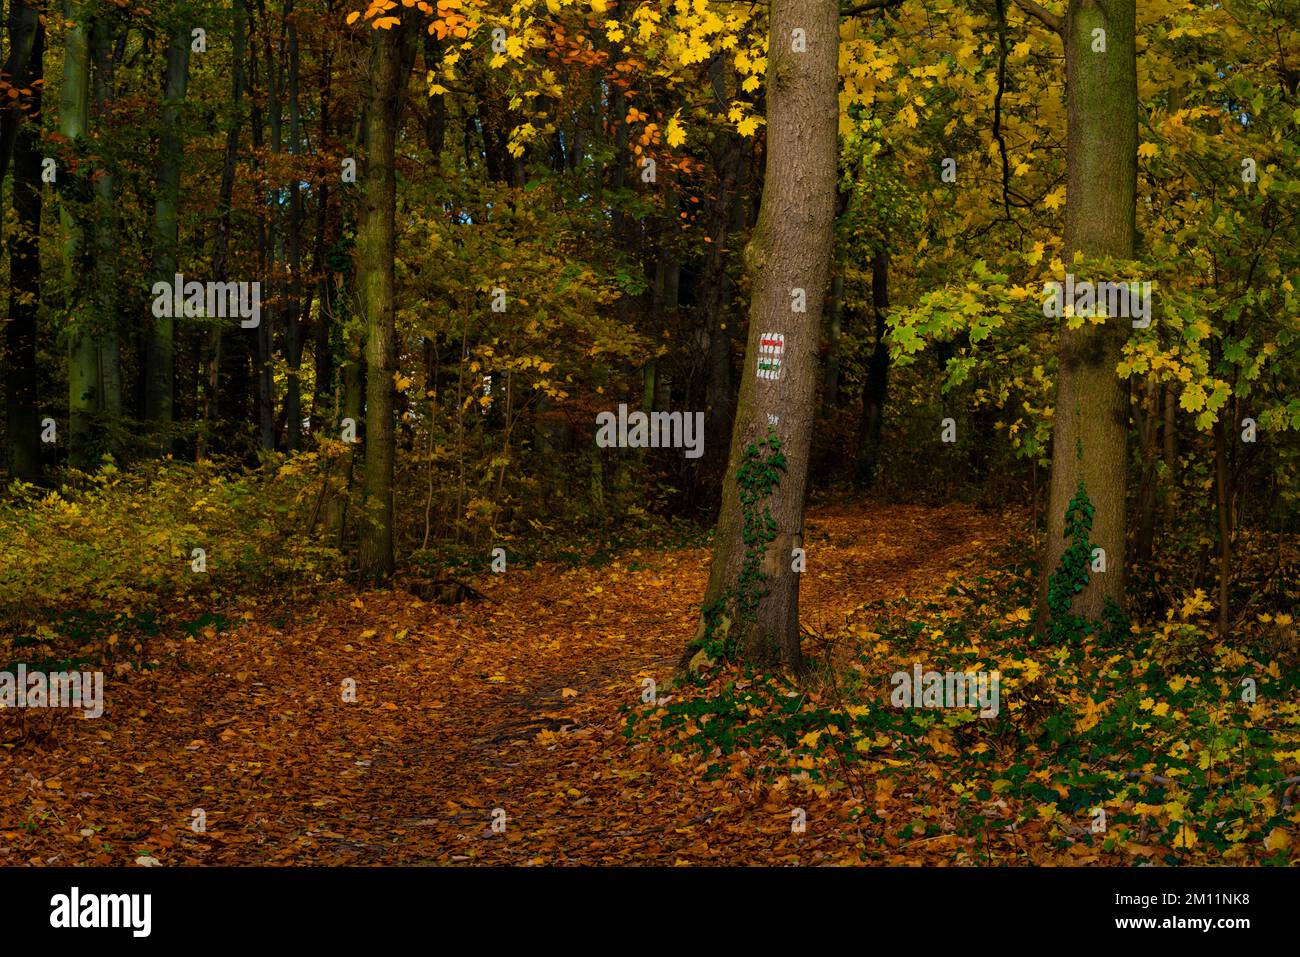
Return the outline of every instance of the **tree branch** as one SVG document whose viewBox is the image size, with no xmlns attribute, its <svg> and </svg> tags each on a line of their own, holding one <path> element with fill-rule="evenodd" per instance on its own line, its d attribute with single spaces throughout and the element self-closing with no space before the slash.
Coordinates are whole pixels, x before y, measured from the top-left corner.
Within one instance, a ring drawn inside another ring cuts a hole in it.
<svg viewBox="0 0 1300 957">
<path fill-rule="evenodd" d="M 905 0 L 866 0 L 866 2 L 847 8 L 842 8 L 839 12 L 841 17 L 854 16 L 871 11 L 884 9 L 901 5 Z"/>
<path fill-rule="evenodd" d="M 1063 18 L 1052 13 L 1033 0 L 1014 0 L 1017 6 L 1024 11 L 1037 19 L 1052 31 L 1058 34 L 1063 34 Z"/>
<path fill-rule="evenodd" d="M 1001 128 L 1001 106 L 1006 87 L 1007 27 L 1005 0 L 996 0 L 995 6 L 997 15 L 999 54 L 996 92 L 994 98 L 994 114 L 992 132 L 999 148 L 1001 163 L 1002 196 L 1006 218 L 1011 219 L 1011 213 L 1009 193 L 1009 163 L 1007 147 Z"/>
</svg>

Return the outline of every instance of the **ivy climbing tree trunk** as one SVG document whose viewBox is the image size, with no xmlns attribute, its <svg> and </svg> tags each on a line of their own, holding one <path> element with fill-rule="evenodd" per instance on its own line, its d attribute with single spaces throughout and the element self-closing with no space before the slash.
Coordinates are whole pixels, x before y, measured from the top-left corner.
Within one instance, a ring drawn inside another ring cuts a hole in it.
<svg viewBox="0 0 1300 957">
<path fill-rule="evenodd" d="M 838 9 L 834 0 L 773 0 L 767 81 L 767 146 L 765 183 L 758 221 L 744 255 L 752 281 L 748 339 L 709 580 L 700 626 L 682 661 L 688 665 L 698 653 L 735 655 L 754 667 L 782 666 L 796 673 L 802 670 L 798 616 L 798 575 L 795 549 L 802 549 L 803 516 L 810 441 L 815 418 L 821 312 L 830 269 L 837 176 Z"/>
<path fill-rule="evenodd" d="M 367 115 L 365 183 L 356 242 L 357 285 L 366 333 L 366 420 L 363 504 L 358 518 L 360 570 L 364 577 L 383 580 L 393 573 L 394 375 L 396 364 L 394 317 L 395 209 L 396 198 L 395 149 L 403 90 L 408 68 L 409 29 L 405 25 L 373 32 Z"/>
<path fill-rule="evenodd" d="M 1093 572 L 1072 600 L 1071 613 L 1097 621 L 1108 603 L 1124 606 L 1125 582 L 1128 386 L 1115 372 L 1131 327 L 1129 318 L 1111 317 L 1102 322 L 1085 320 L 1079 328 L 1070 330 L 1068 317 L 1061 321 L 1047 528 L 1040 583 L 1039 623 L 1046 622 L 1050 583 L 1068 546 L 1065 516 L 1081 488 L 1092 507 L 1090 545 L 1105 550 L 1105 573 Z M 1077 252 L 1089 260 L 1107 257 L 1128 261 L 1134 256 L 1137 159 L 1136 0 L 1070 0 L 1065 16 L 1057 22 L 1065 51 L 1068 126 L 1067 197 L 1063 259 L 1068 270 Z M 1128 277 L 1098 277 L 1118 281 Z"/>
</svg>

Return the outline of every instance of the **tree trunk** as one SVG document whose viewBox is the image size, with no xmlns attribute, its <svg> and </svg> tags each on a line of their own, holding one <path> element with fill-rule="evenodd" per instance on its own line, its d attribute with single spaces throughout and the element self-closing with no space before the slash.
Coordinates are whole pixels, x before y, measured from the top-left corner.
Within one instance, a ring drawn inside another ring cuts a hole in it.
<svg viewBox="0 0 1300 957">
<path fill-rule="evenodd" d="M 121 300 L 119 289 L 120 220 L 117 207 L 117 187 L 115 171 L 106 160 L 105 165 L 95 172 L 93 186 L 93 215 L 95 294 L 94 342 L 97 364 L 97 411 L 103 450 L 120 458 L 123 451 L 117 427 L 121 420 L 123 389 L 119 331 Z M 93 95 L 97 122 L 105 126 L 117 100 L 117 42 L 121 27 L 121 13 L 112 11 L 99 14 L 94 21 L 91 33 L 91 50 L 94 67 Z"/>
<path fill-rule="evenodd" d="M 259 219 L 258 230 L 259 263 L 265 284 L 260 324 L 256 330 L 257 403 L 259 428 L 262 448 L 267 451 L 275 450 L 277 442 L 273 359 L 276 327 L 282 300 L 277 268 L 281 230 L 280 195 L 276 178 L 268 177 L 270 189 L 267 204 L 269 216 Z M 265 80 L 267 129 L 270 137 L 270 153 L 274 156 L 282 151 L 282 125 L 279 65 L 276 61 L 271 33 L 271 23 L 263 2 L 259 2 L 261 19 L 256 28 L 261 31 L 263 75 Z M 256 152 L 262 145 L 261 113 L 255 109 L 253 114 L 254 146 Z M 259 102 L 256 90 L 250 89 L 254 103 Z"/>
<path fill-rule="evenodd" d="M 794 569 L 793 550 L 802 547 L 804 497 L 818 382 L 818 354 L 823 300 L 827 286 L 832 248 L 837 169 L 838 9 L 834 0 L 773 0 L 767 91 L 768 117 L 766 178 L 758 222 L 744 256 L 753 280 L 748 340 L 711 570 L 700 628 L 686 655 L 698 647 L 740 656 L 754 667 L 782 666 L 796 673 L 802 672 L 798 611 L 798 574 Z M 773 355 L 778 336 L 784 336 L 783 354 Z"/>
<path fill-rule="evenodd" d="M 41 262 L 39 245 L 42 205 L 40 130 L 37 120 L 42 106 L 44 29 L 34 6 L 15 0 L 10 7 L 9 26 L 12 59 L 20 51 L 25 51 L 21 68 L 9 75 L 16 86 L 33 90 L 31 96 L 22 101 L 23 111 L 12 105 L 4 117 L 6 131 L 11 120 L 14 126 L 13 145 L 13 206 L 17 222 L 9 238 L 10 268 L 9 318 L 4 330 L 2 374 L 5 381 L 10 478 L 37 484 L 42 476 L 38 402 L 37 321 L 40 299 Z"/>
<path fill-rule="evenodd" d="M 325 435 L 330 423 L 330 401 L 334 393 L 334 358 L 332 336 L 334 309 L 333 297 L 334 290 L 332 256 L 327 256 L 327 248 L 330 202 L 329 181 L 322 180 L 318 185 L 318 194 L 312 270 L 317 278 L 318 317 L 314 326 L 314 393 L 312 401 L 311 428 L 314 435 Z M 319 149 L 328 150 L 331 133 L 331 106 L 332 46 L 327 46 L 323 56 L 323 64 L 320 72 L 319 107 L 320 140 Z"/>
<path fill-rule="evenodd" d="M 844 274 L 849 242 L 839 242 L 835 248 L 827 322 L 827 353 L 823 381 L 820 415 L 825 416 L 840 405 L 841 352 L 844 310 Z M 841 184 L 837 192 L 836 220 L 844 218 L 849 211 L 852 199 L 852 189 L 847 189 Z"/>
<path fill-rule="evenodd" d="M 247 421 L 248 346 L 246 336 L 235 335 L 227 342 L 220 325 L 214 323 L 209 338 L 209 365 L 204 395 L 203 426 L 199 436 L 198 457 L 204 459 L 210 439 L 213 417 L 241 423 Z M 242 96 L 245 84 L 244 63 L 248 17 L 245 5 L 248 0 L 242 0 L 233 9 L 232 78 L 231 112 L 227 125 L 219 194 L 212 277 L 219 282 L 228 281 L 233 191 L 242 120 Z M 221 388 L 223 377 L 226 385 L 224 392 Z"/>
<path fill-rule="evenodd" d="M 175 27 L 167 50 L 165 85 L 159 153 L 157 192 L 155 200 L 153 258 L 155 280 L 170 283 L 178 270 L 180 178 L 184 144 L 181 133 L 181 113 L 187 90 L 191 40 L 189 23 L 182 19 Z M 166 427 L 173 421 L 174 379 L 174 317 L 154 317 L 148 342 L 145 376 L 145 418 Z M 170 439 L 163 436 L 163 449 L 170 447 Z"/>
<path fill-rule="evenodd" d="M 98 364 L 88 304 L 88 282 L 83 268 L 86 255 L 85 245 L 84 212 L 76 208 L 89 190 L 88 177 L 83 169 L 64 171 L 60 192 L 72 201 L 60 204 L 65 301 L 69 324 L 69 461 L 74 468 L 89 469 L 94 463 L 94 419 L 98 390 Z M 60 91 L 59 131 L 69 145 L 70 156 L 78 141 L 86 136 L 89 117 L 90 80 L 89 13 L 85 4 L 64 0 L 62 14 L 69 23 L 65 31 L 63 69 Z"/>
<path fill-rule="evenodd" d="M 871 288 L 875 340 L 872 353 L 868 361 L 862 392 L 862 415 L 858 438 L 858 453 L 855 465 L 855 484 L 862 488 L 870 488 L 877 480 L 884 408 L 888 391 L 889 354 L 886 338 L 886 318 L 889 307 L 888 274 L 890 261 L 888 251 L 882 247 L 873 254 Z"/>
<path fill-rule="evenodd" d="M 356 250 L 358 292 L 366 331 L 366 422 L 363 502 L 358 524 L 360 531 L 360 571 L 365 578 L 387 579 L 394 571 L 393 521 L 394 430 L 394 374 L 397 360 L 394 321 L 395 197 L 395 148 L 403 88 L 406 78 L 404 47 L 409 46 L 409 30 L 405 24 L 392 29 L 375 31 L 372 40 L 365 179 Z"/>
<path fill-rule="evenodd" d="M 1047 530 L 1039 588 L 1039 625 L 1045 625 L 1049 584 L 1067 546 L 1065 531 L 1066 512 L 1081 486 L 1093 509 L 1090 543 L 1105 550 L 1106 572 L 1092 575 L 1088 585 L 1073 597 L 1072 613 L 1096 621 L 1109 602 L 1124 606 L 1125 576 L 1128 386 L 1115 372 L 1129 334 L 1128 319 L 1112 317 L 1099 324 L 1086 320 L 1078 330 L 1068 330 L 1066 318 L 1061 323 Z M 1135 0 L 1070 0 L 1062 31 L 1065 50 L 1068 123 L 1067 198 L 1063 261 L 1071 264 L 1076 251 L 1087 257 L 1133 258 L 1135 242 L 1137 115 Z M 1093 52 L 1096 29 L 1105 30 L 1105 52 Z"/>
<path fill-rule="evenodd" d="M 707 252 L 699 286 L 701 290 L 697 312 L 700 327 L 706 339 L 704 392 L 705 436 L 730 435 L 734 424 L 736 392 L 733 368 L 733 333 L 727 320 L 733 285 L 728 269 L 732 259 L 739 180 L 747 160 L 746 139 L 729 129 L 717 135 L 710 153 L 718 180 L 717 193 L 710 212 Z M 689 501 L 692 506 L 710 517 L 716 516 L 721 504 L 721 492 L 726 466 L 726 447 L 719 441 L 707 442 L 694 472 Z M 713 95 L 710 105 L 714 114 L 722 114 L 722 104 L 732 101 L 735 91 L 729 87 L 723 58 L 719 55 L 710 66 Z"/>
<path fill-rule="evenodd" d="M 1156 466 L 1158 459 L 1159 428 L 1162 415 L 1160 385 L 1149 379 L 1145 386 L 1145 394 L 1138 408 L 1139 433 L 1143 463 L 1138 496 L 1138 526 L 1136 538 L 1135 557 L 1140 561 L 1147 561 L 1152 557 L 1153 549 L 1157 493 Z"/>
<path fill-rule="evenodd" d="M 4 181 L 14 154 L 19 133 L 27 126 L 26 119 L 38 112 L 32 108 L 39 105 L 39 93 L 31 84 L 43 74 L 43 67 L 39 62 L 38 49 L 43 53 L 44 27 L 39 10 L 23 0 L 12 0 L 8 17 L 9 53 L 0 71 L 13 89 L 30 88 L 32 96 L 9 98 L 0 107 L 0 185 Z"/>
<path fill-rule="evenodd" d="M 1178 465 L 1177 438 L 1177 417 L 1178 399 L 1175 387 L 1172 382 L 1166 382 L 1164 388 L 1164 421 L 1162 435 L 1162 455 L 1166 466 L 1171 476 L 1175 475 Z"/>
<path fill-rule="evenodd" d="M 363 441 L 365 391 L 364 344 L 350 339 L 345 342 L 345 356 L 341 372 L 343 397 L 341 415 L 335 419 L 351 419 L 358 432 L 358 438 Z M 358 445 L 353 444 L 338 464 L 332 484 L 332 496 L 328 510 L 330 538 L 340 549 L 346 538 L 348 511 L 356 468 Z M 350 290 L 345 290 L 336 298 L 339 303 L 350 303 Z"/>
<path fill-rule="evenodd" d="M 1226 407 L 1221 410 L 1213 426 L 1213 441 L 1214 467 L 1219 546 L 1217 634 L 1222 639 L 1227 637 L 1230 625 L 1229 589 L 1231 585 L 1233 520 L 1232 509 L 1232 483 L 1225 418 L 1229 411 Z"/>
<path fill-rule="evenodd" d="M 824 416 L 839 405 L 840 379 L 840 352 L 843 325 L 844 279 L 841 271 L 837 269 L 832 279 L 827 320 L 827 354 L 824 373 L 820 413 Z"/>
<path fill-rule="evenodd" d="M 301 317 L 303 310 L 301 274 L 301 233 L 303 221 L 303 201 L 296 158 L 301 150 L 301 119 L 299 99 L 299 47 L 293 0 L 286 0 L 284 14 L 288 24 L 288 102 L 290 118 L 290 134 L 289 151 L 295 158 L 290 186 L 290 223 L 288 242 L 289 283 L 284 345 L 287 368 L 285 407 L 287 449 L 292 452 L 300 448 L 302 420 L 300 375 L 302 355 Z"/>
</svg>

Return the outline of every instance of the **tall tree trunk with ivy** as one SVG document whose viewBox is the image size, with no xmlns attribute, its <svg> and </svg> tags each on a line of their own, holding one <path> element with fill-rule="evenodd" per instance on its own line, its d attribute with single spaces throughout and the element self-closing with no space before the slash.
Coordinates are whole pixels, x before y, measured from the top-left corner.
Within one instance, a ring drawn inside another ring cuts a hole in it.
<svg viewBox="0 0 1300 957">
<path fill-rule="evenodd" d="M 1090 546 L 1105 550 L 1105 572 L 1094 572 L 1072 598 L 1072 614 L 1098 621 L 1109 602 L 1124 606 L 1125 582 L 1128 386 L 1115 372 L 1131 327 L 1128 318 L 1112 317 L 1100 323 L 1087 320 L 1077 329 L 1070 329 L 1068 317 L 1061 321 L 1047 531 L 1041 571 L 1039 605 L 1040 623 L 1046 622 L 1052 579 L 1065 583 L 1071 576 L 1055 576 L 1068 549 L 1066 515 L 1080 490 L 1092 508 Z M 1067 190 L 1063 260 L 1070 271 L 1076 252 L 1091 260 L 1106 257 L 1128 261 L 1134 256 L 1137 159 L 1136 0 L 1071 0 L 1064 17 L 1055 19 L 1065 48 L 1068 129 Z"/>
<path fill-rule="evenodd" d="M 802 670 L 798 614 L 798 550 L 803 548 L 803 517 L 810 442 L 815 418 L 821 312 L 830 269 L 837 176 L 838 9 L 834 0 L 773 0 L 767 81 L 768 122 L 765 184 L 758 221 L 744 256 L 752 281 L 748 339 L 709 580 L 700 625 L 682 660 L 686 665 L 698 654 L 734 656 L 756 667 L 783 667 L 796 673 Z M 706 443 L 721 438 L 705 434 Z"/>
</svg>

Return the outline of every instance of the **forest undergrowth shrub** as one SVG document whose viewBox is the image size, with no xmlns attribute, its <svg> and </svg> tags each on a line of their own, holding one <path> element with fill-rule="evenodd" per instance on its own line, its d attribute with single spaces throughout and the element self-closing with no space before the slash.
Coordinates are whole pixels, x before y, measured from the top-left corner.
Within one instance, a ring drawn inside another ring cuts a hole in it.
<svg viewBox="0 0 1300 957">
<path fill-rule="evenodd" d="M 1300 812 L 1300 662 L 1289 613 L 1264 613 L 1226 642 L 1213 637 L 1211 604 L 1202 589 L 1187 595 L 1164 619 L 1121 625 L 1118 618 L 1079 629 L 1078 622 L 1059 618 L 1049 641 L 1034 634 L 1035 573 L 1007 548 L 985 575 L 953 581 L 942 596 L 873 602 L 859 607 L 842 631 L 826 637 L 814 679 L 798 684 L 786 677 L 725 666 L 704 680 L 680 686 L 668 701 L 630 711 L 625 733 L 663 751 L 694 756 L 707 777 L 734 775 L 753 784 L 807 794 L 790 800 L 834 799 L 879 845 L 863 844 L 862 855 L 886 853 L 904 842 L 948 834 L 972 839 L 963 854 L 1007 858 L 1041 845 L 1068 860 L 1286 863 Z M 997 716 L 983 719 L 972 708 L 893 708 L 890 677 L 915 665 L 941 672 L 999 672 L 1001 705 Z"/>
<path fill-rule="evenodd" d="M 286 588 L 337 579 L 345 572 L 341 554 L 303 532 L 312 508 L 314 485 L 309 474 L 293 469 L 246 471 L 221 462 L 187 463 L 168 459 L 125 471 L 110 462 L 93 475 L 70 474 L 66 485 L 55 490 L 14 483 L 0 503 L 0 640 L 9 642 L 8 658 L 32 655 L 18 649 L 39 647 L 54 660 L 74 660 L 77 649 L 100 643 L 139 646 L 164 628 L 202 628 L 221 623 L 234 597 L 273 585 Z M 196 549 L 203 549 L 201 571 L 196 571 Z"/>
</svg>

